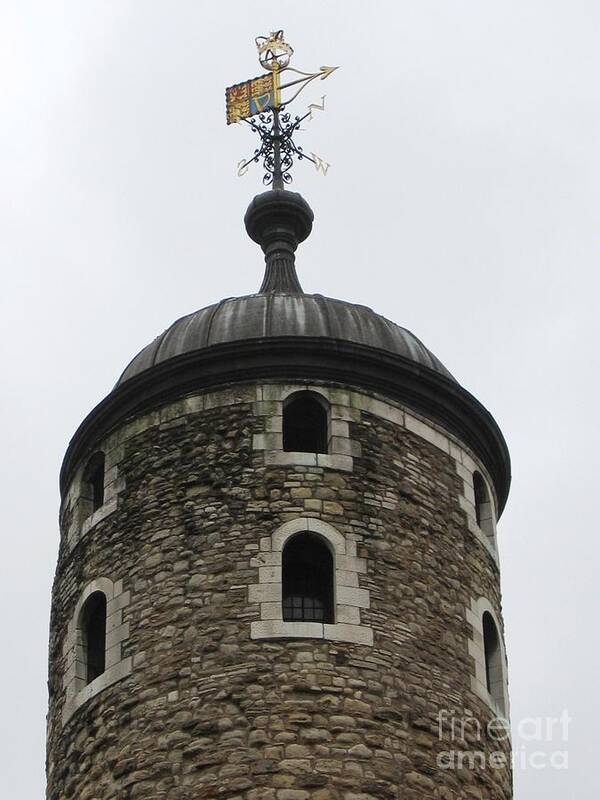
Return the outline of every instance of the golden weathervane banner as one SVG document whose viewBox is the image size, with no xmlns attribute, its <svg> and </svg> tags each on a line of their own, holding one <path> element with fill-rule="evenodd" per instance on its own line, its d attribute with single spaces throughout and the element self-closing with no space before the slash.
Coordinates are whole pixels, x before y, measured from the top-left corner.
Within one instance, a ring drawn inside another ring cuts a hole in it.
<svg viewBox="0 0 600 800">
<path fill-rule="evenodd" d="M 278 106 L 279 102 L 276 73 L 270 73 L 226 88 L 226 100 L 227 124 L 235 123 L 242 119 L 251 117 Z"/>
</svg>

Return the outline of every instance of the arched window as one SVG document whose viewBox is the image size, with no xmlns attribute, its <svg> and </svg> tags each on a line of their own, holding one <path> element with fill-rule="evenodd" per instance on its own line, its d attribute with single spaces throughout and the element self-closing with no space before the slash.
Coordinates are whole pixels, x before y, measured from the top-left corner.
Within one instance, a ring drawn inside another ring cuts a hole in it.
<svg viewBox="0 0 600 800">
<path fill-rule="evenodd" d="M 334 623 L 333 600 L 333 558 L 330 550 L 320 537 L 308 532 L 299 534 L 291 538 L 283 550 L 282 563 L 282 580 L 283 620 L 330 623 Z"/>
<path fill-rule="evenodd" d="M 283 413 L 283 450 L 289 452 L 327 453 L 328 435 L 328 413 L 325 399 L 309 391 L 300 391 L 288 397 L 284 404 Z"/>
<path fill-rule="evenodd" d="M 92 513 L 102 506 L 104 502 L 105 457 L 103 452 L 97 452 L 91 458 L 86 467 L 83 477 L 83 490 L 82 495 L 89 501 L 91 501 Z"/>
<path fill-rule="evenodd" d="M 105 671 L 106 665 L 105 655 L 106 651 L 106 629 L 107 607 L 106 597 L 103 592 L 97 591 L 90 595 L 86 601 L 81 611 L 80 624 L 82 639 L 83 654 L 86 673 L 86 684 L 90 683 Z"/>
<path fill-rule="evenodd" d="M 473 485 L 475 501 L 475 508 L 477 524 L 480 528 L 493 543 L 494 539 L 494 526 L 492 506 L 488 489 L 485 481 L 479 472 L 473 472 Z"/>
<path fill-rule="evenodd" d="M 499 636 L 495 622 L 491 614 L 487 611 L 483 613 L 482 622 L 484 646 L 485 666 L 486 682 L 487 690 L 499 707 L 504 711 L 504 688 L 503 684 L 502 659 Z"/>
</svg>

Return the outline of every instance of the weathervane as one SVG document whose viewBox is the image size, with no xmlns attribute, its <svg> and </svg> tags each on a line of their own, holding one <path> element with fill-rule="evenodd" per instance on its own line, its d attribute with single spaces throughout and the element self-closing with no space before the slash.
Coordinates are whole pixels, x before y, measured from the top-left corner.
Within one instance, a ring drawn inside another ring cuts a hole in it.
<svg viewBox="0 0 600 800">
<path fill-rule="evenodd" d="M 242 159 L 238 164 L 238 175 L 242 176 L 248 171 L 250 164 L 262 161 L 265 171 L 263 183 L 275 189 L 284 189 L 284 184 L 292 182 L 290 171 L 294 158 L 311 161 L 316 169 L 326 175 L 330 164 L 314 153 L 307 154 L 293 140 L 293 135 L 304 120 L 313 118 L 313 110 L 325 110 L 325 96 L 321 96 L 321 104 L 311 103 L 305 115 L 292 117 L 285 109 L 298 96 L 308 84 L 318 78 L 324 80 L 338 68 L 322 66 L 316 73 L 303 72 L 289 66 L 294 50 L 283 38 L 283 30 L 272 32 L 268 37 L 262 36 L 256 38 L 259 62 L 268 73 L 227 88 L 226 93 L 227 124 L 245 122 L 260 137 L 261 145 L 250 158 Z M 301 77 L 282 83 L 282 73 L 292 73 Z M 284 90 L 292 90 L 287 96 L 283 97 Z"/>
</svg>

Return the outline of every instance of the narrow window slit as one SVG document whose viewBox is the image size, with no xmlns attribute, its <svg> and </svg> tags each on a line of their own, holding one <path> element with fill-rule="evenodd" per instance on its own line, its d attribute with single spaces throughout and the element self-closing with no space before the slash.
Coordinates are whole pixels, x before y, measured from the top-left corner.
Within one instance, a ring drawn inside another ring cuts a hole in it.
<svg viewBox="0 0 600 800">
<path fill-rule="evenodd" d="M 486 686 L 487 690 L 500 709 L 505 713 L 505 707 L 504 688 L 502 664 L 502 654 L 500 644 L 500 639 L 495 621 L 490 613 L 487 610 L 483 615 L 482 620 L 485 664 Z"/>
<path fill-rule="evenodd" d="M 492 546 L 495 546 L 494 527 L 494 519 L 492 503 L 487 485 L 481 474 L 477 471 L 473 473 L 473 486 L 475 502 L 475 511 L 477 524 L 489 541 Z"/>
<path fill-rule="evenodd" d="M 104 673 L 106 666 L 105 654 L 106 650 L 106 628 L 107 606 L 106 596 L 101 592 L 94 592 L 87 600 L 81 612 L 81 626 L 83 651 L 86 674 L 86 685 Z"/>
<path fill-rule="evenodd" d="M 99 509 L 104 503 L 105 462 L 104 452 L 97 452 L 92 457 L 88 463 L 84 475 L 84 495 L 91 504 L 92 513 Z"/>
</svg>

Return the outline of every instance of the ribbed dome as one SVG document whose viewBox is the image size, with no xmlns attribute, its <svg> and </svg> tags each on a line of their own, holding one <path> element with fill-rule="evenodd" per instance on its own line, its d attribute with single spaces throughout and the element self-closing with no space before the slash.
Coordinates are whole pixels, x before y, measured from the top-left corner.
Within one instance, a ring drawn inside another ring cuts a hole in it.
<svg viewBox="0 0 600 800">
<path fill-rule="evenodd" d="M 407 358 L 420 365 L 452 378 L 447 369 L 412 333 L 377 314 L 369 308 L 318 295 L 272 293 L 230 298 L 179 319 L 134 358 L 119 379 L 117 386 L 138 374 L 171 359 L 220 344 L 278 337 L 311 337 L 332 339 L 364 345 Z"/>
</svg>

